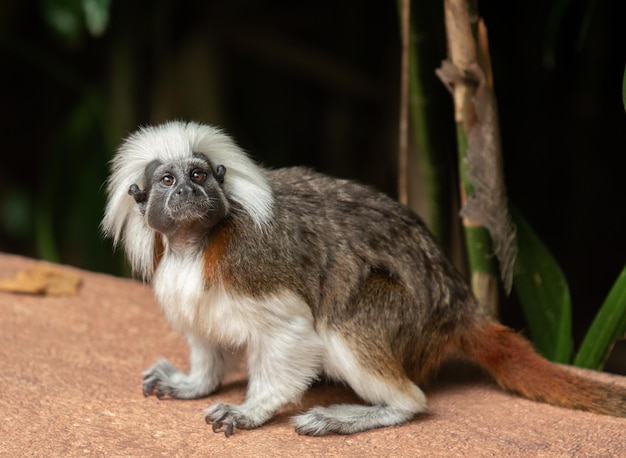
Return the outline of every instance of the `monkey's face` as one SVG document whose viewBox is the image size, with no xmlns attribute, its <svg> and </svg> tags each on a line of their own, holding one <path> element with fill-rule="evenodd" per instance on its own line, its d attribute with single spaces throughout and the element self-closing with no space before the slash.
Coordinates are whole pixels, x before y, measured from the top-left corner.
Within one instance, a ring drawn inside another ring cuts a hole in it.
<svg viewBox="0 0 626 458">
<path fill-rule="evenodd" d="M 132 185 L 129 192 L 136 200 L 150 227 L 163 234 L 169 236 L 182 232 L 187 233 L 191 231 L 199 236 L 209 230 L 225 217 L 228 211 L 228 203 L 222 187 L 226 170 L 222 165 L 215 169 L 204 155 L 196 153 L 193 157 L 166 164 L 154 161 L 145 168 L 146 187 L 142 192 L 137 185 Z"/>
</svg>

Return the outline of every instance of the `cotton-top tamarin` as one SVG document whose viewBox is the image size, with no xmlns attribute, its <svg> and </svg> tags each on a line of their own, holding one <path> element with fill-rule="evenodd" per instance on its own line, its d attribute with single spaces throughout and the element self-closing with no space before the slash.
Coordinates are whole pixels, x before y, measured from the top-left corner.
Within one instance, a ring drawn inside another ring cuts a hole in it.
<svg viewBox="0 0 626 458">
<path fill-rule="evenodd" d="M 193 123 L 174 122 L 140 129 L 123 143 L 112 162 L 112 172 L 107 184 L 108 201 L 102 227 L 115 243 L 122 243 L 134 271 L 152 284 L 159 303 L 174 328 L 186 335 L 190 348 L 190 373 L 183 373 L 163 358 L 144 372 L 143 395 L 188 399 L 204 397 L 217 390 L 224 375 L 227 355 L 235 348 L 247 346 L 249 380 L 245 402 L 240 405 L 218 403 L 206 409 L 206 421 L 229 437 L 235 430 L 259 427 L 284 405 L 298 401 L 313 381 L 324 376 L 347 383 L 366 404 L 316 407 L 292 419 L 298 433 L 310 435 L 347 434 L 405 422 L 428 407 L 425 396 L 419 386 L 449 352 L 461 353 L 487 370 L 503 388 L 527 398 L 569 408 L 626 417 L 626 389 L 578 377 L 540 357 L 525 338 L 494 321 L 472 295 L 465 281 L 448 261 L 416 213 L 375 190 L 350 181 L 334 179 L 301 167 L 269 170 L 256 165 L 224 132 L 210 126 Z"/>
</svg>

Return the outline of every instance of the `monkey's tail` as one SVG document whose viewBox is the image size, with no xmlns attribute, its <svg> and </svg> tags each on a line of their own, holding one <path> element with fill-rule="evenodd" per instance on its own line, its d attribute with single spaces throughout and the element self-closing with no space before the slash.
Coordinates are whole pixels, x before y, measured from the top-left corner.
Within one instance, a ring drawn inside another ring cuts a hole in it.
<svg viewBox="0 0 626 458">
<path fill-rule="evenodd" d="M 487 322 L 480 324 L 461 338 L 461 350 L 469 357 L 489 372 L 503 389 L 517 394 L 529 399 L 558 406 L 626 418 L 626 387 L 599 382 L 579 376 L 545 359 L 536 352 L 529 341 L 509 328 L 493 322 Z"/>
</svg>

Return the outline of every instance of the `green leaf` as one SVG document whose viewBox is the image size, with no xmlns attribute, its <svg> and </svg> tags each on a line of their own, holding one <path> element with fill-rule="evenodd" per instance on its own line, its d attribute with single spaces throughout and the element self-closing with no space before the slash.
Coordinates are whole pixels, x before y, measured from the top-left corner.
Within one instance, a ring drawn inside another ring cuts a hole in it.
<svg viewBox="0 0 626 458">
<path fill-rule="evenodd" d="M 111 0 L 41 0 L 42 13 L 49 26 L 59 35 L 71 43 L 76 41 L 84 35 L 85 26 L 90 34 L 97 37 L 102 35 L 106 29 L 109 21 Z"/>
<path fill-rule="evenodd" d="M 540 239 L 519 211 L 513 208 L 512 213 L 513 219 L 517 228 L 518 254 L 514 279 L 514 288 L 520 301 L 524 313 L 531 337 L 537 350 L 547 358 L 553 361 L 564 363 L 570 363 L 572 345 L 571 302 L 569 288 L 565 277 L 559 265 Z"/>
<path fill-rule="evenodd" d="M 43 0 L 41 3 L 42 13 L 45 20 L 54 32 L 70 42 L 74 41 L 80 36 L 82 28 L 82 13 L 79 0 Z"/>
<path fill-rule="evenodd" d="M 626 66 L 625 68 L 623 77 L 622 90 L 622 95 L 623 103 L 625 111 L 626 111 Z"/>
<path fill-rule="evenodd" d="M 584 367 L 599 370 L 603 367 L 616 339 L 626 333 L 626 267 L 624 267 L 591 325 L 585 337 L 574 362 L 576 366 Z"/>
<path fill-rule="evenodd" d="M 90 33 L 94 36 L 101 36 L 106 29 L 109 20 L 110 0 L 82 0 L 82 6 L 85 16 L 86 25 Z"/>
</svg>

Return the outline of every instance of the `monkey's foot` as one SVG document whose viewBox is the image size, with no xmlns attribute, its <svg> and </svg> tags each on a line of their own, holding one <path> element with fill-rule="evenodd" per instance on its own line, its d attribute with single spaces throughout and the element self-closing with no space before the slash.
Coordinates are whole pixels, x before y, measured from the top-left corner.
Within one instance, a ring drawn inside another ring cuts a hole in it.
<svg viewBox="0 0 626 458">
<path fill-rule="evenodd" d="M 186 374 L 180 371 L 166 359 L 160 359 L 153 365 L 143 372 L 144 377 L 143 384 L 143 396 L 155 395 L 160 399 L 165 397 L 169 397 L 179 399 L 194 399 L 206 396 L 218 387 L 211 385 L 209 377 L 201 378 Z"/>
<path fill-rule="evenodd" d="M 293 417 L 292 421 L 296 428 L 296 432 L 303 435 L 318 436 L 328 434 L 350 434 L 371 429 L 400 424 L 405 422 L 413 416 L 412 412 L 390 407 L 385 405 L 368 406 L 356 405 L 335 405 L 328 407 L 315 407 L 303 414 Z"/>
<path fill-rule="evenodd" d="M 218 432 L 223 431 L 227 438 L 234 434 L 235 428 L 246 429 L 252 429 L 261 425 L 264 421 L 264 419 L 255 418 L 251 415 L 245 413 L 243 406 L 239 406 L 223 403 L 218 403 L 205 410 L 207 424 L 212 424 L 212 428 L 213 432 Z"/>
</svg>

